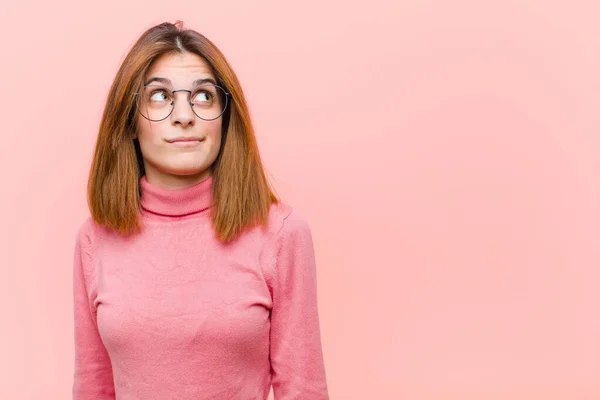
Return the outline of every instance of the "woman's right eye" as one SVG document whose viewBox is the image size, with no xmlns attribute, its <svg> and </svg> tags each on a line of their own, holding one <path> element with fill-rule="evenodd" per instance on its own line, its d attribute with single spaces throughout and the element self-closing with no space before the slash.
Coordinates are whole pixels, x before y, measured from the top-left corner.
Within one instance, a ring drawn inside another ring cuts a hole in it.
<svg viewBox="0 0 600 400">
<path fill-rule="evenodd" d="M 151 101 L 160 102 L 168 100 L 168 95 L 165 91 L 159 90 L 154 92 L 153 92 L 150 97 Z"/>
</svg>

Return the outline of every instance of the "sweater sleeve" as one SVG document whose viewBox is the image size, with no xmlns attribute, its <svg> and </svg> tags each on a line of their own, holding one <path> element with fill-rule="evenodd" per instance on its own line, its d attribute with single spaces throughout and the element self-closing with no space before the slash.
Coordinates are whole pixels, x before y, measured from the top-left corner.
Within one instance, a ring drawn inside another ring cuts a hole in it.
<svg viewBox="0 0 600 400">
<path fill-rule="evenodd" d="M 270 358 L 273 377 L 272 382 L 275 400 L 324 400 L 329 398 L 321 344 L 318 309 L 315 256 L 311 234 L 308 224 L 304 219 L 292 211 L 284 221 L 276 237 L 277 253 L 272 291 L 273 301 L 271 313 L 271 337 Z"/>
<path fill-rule="evenodd" d="M 85 235 L 80 231 L 77 236 L 74 255 L 73 276 L 74 306 L 74 333 L 75 355 L 74 378 L 72 391 L 74 400 L 114 400 L 115 396 L 111 362 L 107 351 L 100 337 L 91 308 L 90 299 L 88 295 L 91 286 L 85 282 L 92 278 L 84 272 L 90 268 L 90 248 L 86 246 Z"/>
</svg>

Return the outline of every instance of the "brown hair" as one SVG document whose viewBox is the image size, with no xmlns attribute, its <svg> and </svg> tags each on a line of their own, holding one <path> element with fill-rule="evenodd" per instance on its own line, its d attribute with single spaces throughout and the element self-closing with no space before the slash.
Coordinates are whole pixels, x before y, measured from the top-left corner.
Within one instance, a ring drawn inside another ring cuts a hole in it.
<svg viewBox="0 0 600 400">
<path fill-rule="evenodd" d="M 216 160 L 211 167 L 213 179 L 211 218 L 217 238 L 223 242 L 230 242 L 245 229 L 258 224 L 266 225 L 270 206 L 278 201 L 267 181 L 260 157 L 247 105 L 238 79 L 222 53 L 210 40 L 194 30 L 184 29 L 181 20 L 174 23 L 166 22 L 155 26 L 144 32 L 126 56 L 118 71 L 110 89 L 103 114 L 88 182 L 88 203 L 92 217 L 97 224 L 113 230 L 122 235 L 127 235 L 141 230 L 140 207 L 140 187 L 139 180 L 144 173 L 139 145 L 134 138 L 136 130 L 136 117 L 135 94 L 143 85 L 143 80 L 152 63 L 163 55 L 176 52 L 190 52 L 203 57 L 213 70 L 218 84 L 231 94 L 231 103 L 223 115 L 221 148 Z"/>
</svg>

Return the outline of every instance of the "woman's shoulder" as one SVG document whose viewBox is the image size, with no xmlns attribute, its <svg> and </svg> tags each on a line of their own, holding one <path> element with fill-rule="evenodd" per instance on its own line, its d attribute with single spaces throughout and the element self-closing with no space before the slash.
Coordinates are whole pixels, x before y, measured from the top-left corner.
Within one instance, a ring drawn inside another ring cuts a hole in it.
<svg viewBox="0 0 600 400">
<path fill-rule="evenodd" d="M 292 205 L 280 201 L 280 202 L 271 204 L 269 215 L 269 226 L 271 231 L 276 234 L 295 233 L 306 233 L 310 234 L 310 230 L 307 218 L 296 208 L 291 206 Z"/>
<path fill-rule="evenodd" d="M 88 240 L 92 236 L 95 229 L 95 222 L 91 216 L 88 216 L 80 222 L 78 227 L 76 231 L 76 236 L 78 240 L 84 240 L 84 239 Z"/>
<path fill-rule="evenodd" d="M 81 221 L 76 231 L 76 240 L 84 245 L 91 246 L 94 241 L 100 236 L 104 234 L 105 229 L 96 223 L 92 216 L 88 216 Z"/>
</svg>

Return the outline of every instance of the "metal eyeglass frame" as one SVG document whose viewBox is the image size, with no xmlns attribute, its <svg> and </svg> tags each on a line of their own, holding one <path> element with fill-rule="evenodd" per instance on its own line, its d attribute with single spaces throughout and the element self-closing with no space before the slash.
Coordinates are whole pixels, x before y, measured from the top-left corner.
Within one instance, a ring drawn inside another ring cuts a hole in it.
<svg viewBox="0 0 600 400">
<path fill-rule="evenodd" d="M 172 91 L 166 88 L 162 88 L 170 93 L 172 98 L 171 104 L 171 111 L 164 118 L 157 120 L 151 119 L 145 116 L 140 110 L 138 101 L 139 97 L 138 93 L 135 93 L 136 101 L 136 108 L 139 113 L 146 119 L 153 122 L 159 122 L 164 120 L 168 118 L 172 113 L 174 109 L 175 98 L 174 93 L 179 92 L 189 92 L 189 99 L 194 91 L 182 89 Z M 220 89 L 224 92 L 225 96 L 225 104 L 222 112 L 218 116 L 211 119 L 201 118 L 194 110 L 194 104 L 190 101 L 188 102 L 194 114 L 199 118 L 203 120 L 208 121 L 216 120 L 224 114 L 227 109 L 229 102 L 229 97 L 232 95 L 219 85 L 209 84 L 204 84 L 199 87 L 206 86 L 212 86 Z M 152 85 L 147 85 L 142 88 L 144 89 Z"/>
</svg>

